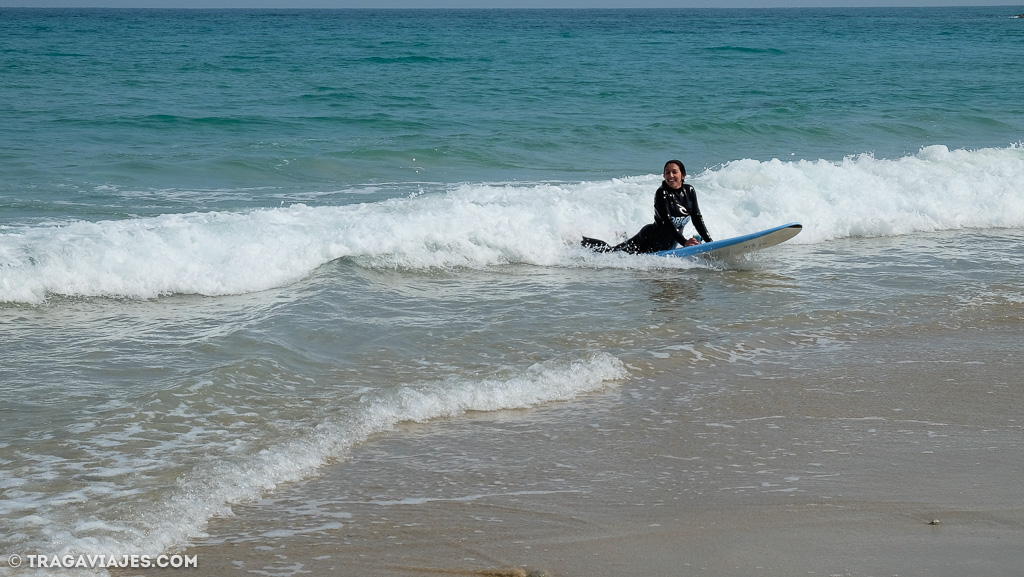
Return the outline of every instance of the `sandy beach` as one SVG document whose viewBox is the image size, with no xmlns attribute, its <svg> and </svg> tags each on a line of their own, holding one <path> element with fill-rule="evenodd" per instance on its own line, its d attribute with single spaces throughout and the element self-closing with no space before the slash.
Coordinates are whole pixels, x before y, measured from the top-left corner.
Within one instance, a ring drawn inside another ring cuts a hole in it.
<svg viewBox="0 0 1024 577">
<path fill-rule="evenodd" d="M 947 331 L 928 334 L 880 335 L 837 350 L 772 364 L 725 363 L 704 372 L 700 386 L 679 381 L 685 358 L 656 359 L 632 368 L 641 375 L 599 394 L 534 410 L 472 415 L 426 426 L 411 424 L 368 443 L 316 479 L 277 491 L 271 499 L 235 508 L 235 516 L 211 522 L 209 541 L 186 551 L 199 556 L 199 567 L 188 574 L 396 576 L 434 575 L 667 576 L 687 575 L 1018 576 L 1024 555 L 1024 483 L 1020 479 L 1024 434 L 1019 417 L 1019 346 L 1012 321 L 1004 331 Z"/>
<path fill-rule="evenodd" d="M 105 576 L 111 559 L 187 554 L 199 567 L 113 571 L 116 575 L 313 577 L 516 576 L 875 576 L 1024 577 L 1024 377 L 1024 130 L 1020 8 L 977 6 L 611 9 L 216 9 L 0 7 L 0 53 L 4 53 L 0 211 L 0 577 Z M 674 232 L 724 240 L 799 222 L 800 235 L 742 258 L 704 260 L 588 251 L 583 237 L 621 242 L 652 224 L 667 160 L 679 159 L 698 198 Z"/>
</svg>

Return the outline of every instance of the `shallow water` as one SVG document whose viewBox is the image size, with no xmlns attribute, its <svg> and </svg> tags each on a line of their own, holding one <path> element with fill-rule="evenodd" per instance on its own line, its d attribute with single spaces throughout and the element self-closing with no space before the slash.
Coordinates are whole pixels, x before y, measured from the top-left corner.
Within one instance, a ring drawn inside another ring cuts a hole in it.
<svg viewBox="0 0 1024 577">
<path fill-rule="evenodd" d="M 0 167 L 0 393 L 0 528 L 5 552 L 152 554 L 206 544 L 229 544 L 270 530 L 293 537 L 308 523 L 331 531 L 362 531 L 373 507 L 471 501 L 508 476 L 523 481 L 510 495 L 556 504 L 662 483 L 678 494 L 824 493 L 853 474 L 836 461 L 756 468 L 726 464 L 751 450 L 765 460 L 796 441 L 841 453 L 859 445 L 900 453 L 902 436 L 967 452 L 942 431 L 959 427 L 968 441 L 1019 450 L 1016 396 L 1020 346 L 1024 152 L 1016 86 L 1018 29 L 1002 8 L 912 10 L 678 11 L 667 22 L 659 12 L 273 12 L 0 10 L 0 46 L 5 56 Z M 747 261 L 728 264 L 586 253 L 576 244 L 582 235 L 619 239 L 649 222 L 658 169 L 671 156 L 685 159 L 711 234 L 723 238 L 794 221 L 805 224 L 799 237 Z M 548 453 L 532 444 L 556 427 L 555 454 L 620 455 L 617 459 L 528 466 Z M 443 451 L 398 474 L 391 468 L 418 441 L 438 434 Z M 891 414 L 914 412 L 905 397 L 937 399 L 927 409 L 939 429 Z M 687 89 L 665 90 L 662 69 L 686 61 Z M 474 424 L 486 423 L 504 453 L 490 453 Z M 368 484 L 365 496 L 336 497 L 345 483 Z M 672 440 L 672 459 L 660 461 L 663 434 Z M 681 123 L 664 111 L 693 110 Z M 528 441 L 500 446 L 519 430 Z"/>
</svg>

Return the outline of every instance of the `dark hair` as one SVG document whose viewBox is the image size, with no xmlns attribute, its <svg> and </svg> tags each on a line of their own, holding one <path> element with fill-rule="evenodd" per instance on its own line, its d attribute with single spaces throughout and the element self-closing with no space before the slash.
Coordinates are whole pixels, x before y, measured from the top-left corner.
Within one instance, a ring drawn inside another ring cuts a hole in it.
<svg viewBox="0 0 1024 577">
<path fill-rule="evenodd" d="M 673 159 L 665 163 L 665 168 L 670 164 L 674 164 L 678 166 L 681 172 L 684 177 L 687 175 L 685 167 L 681 161 Z"/>
</svg>

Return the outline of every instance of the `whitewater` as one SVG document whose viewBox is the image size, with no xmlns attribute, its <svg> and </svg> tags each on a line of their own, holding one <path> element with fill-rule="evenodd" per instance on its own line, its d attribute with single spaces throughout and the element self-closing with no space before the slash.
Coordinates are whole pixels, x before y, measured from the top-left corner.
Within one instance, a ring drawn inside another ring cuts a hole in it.
<svg viewBox="0 0 1024 577">
<path fill-rule="evenodd" d="M 659 184 L 659 176 L 647 175 L 575 183 L 458 183 L 437 192 L 343 206 L 288 205 L 280 208 L 176 214 L 92 222 L 77 220 L 33 226 L 5 226 L 0 235 L 0 301 L 39 304 L 51 296 L 80 297 L 153 298 L 174 294 L 223 295 L 248 293 L 285 286 L 306 277 L 325 263 L 344 257 L 366 268 L 421 269 L 529 264 L 539 266 L 593 266 L 594 258 L 585 258 L 576 245 L 581 235 L 616 237 L 630 235 L 653 219 L 652 192 Z M 1024 202 L 1018 192 L 1024 173 L 1024 150 L 1018 145 L 998 149 L 952 150 L 940 145 L 924 148 L 914 156 L 888 160 L 864 154 L 834 162 L 798 160 L 735 160 L 691 177 L 718 238 L 734 236 L 792 221 L 804 223 L 805 231 L 795 242 L 818 243 L 836 239 L 903 235 L 920 232 L 1019 227 L 1024 223 Z M 641 264 L 622 266 L 653 266 L 647 258 Z"/>
<path fill-rule="evenodd" d="M 999 575 L 1019 565 L 1021 428 L 1020 336 L 1024 319 L 1024 121 L 1021 110 L 1020 7 L 747 10 L 238 10 L 0 9 L 0 441 L 0 574 L 32 574 L 10 555 L 200 555 L 196 574 L 407 575 L 442 569 L 468 574 L 537 567 L 559 575 L 629 574 L 621 559 L 640 559 L 677 576 L 681 555 L 711 575 L 756 574 L 910 573 L 924 566 L 970 575 L 975 554 Z M 662 165 L 675 157 L 685 163 L 712 238 L 721 239 L 796 221 L 804 227 L 795 239 L 734 262 L 591 253 L 578 244 L 583 236 L 622 240 L 650 222 Z M 878 565 L 857 558 L 840 567 L 771 538 L 849 536 L 858 547 L 829 544 L 822 551 L 879 551 Z M 676 533 L 714 522 L 721 532 Z M 769 539 L 755 548 L 736 535 Z M 745 534 L 762 520 L 772 529 Z"/>
</svg>

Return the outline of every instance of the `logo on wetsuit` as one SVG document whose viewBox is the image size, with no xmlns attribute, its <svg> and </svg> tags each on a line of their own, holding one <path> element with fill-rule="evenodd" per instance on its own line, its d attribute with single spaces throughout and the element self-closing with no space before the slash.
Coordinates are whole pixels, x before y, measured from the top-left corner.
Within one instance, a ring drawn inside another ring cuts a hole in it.
<svg viewBox="0 0 1024 577">
<path fill-rule="evenodd" d="M 680 231 L 690 222 L 691 218 L 690 216 L 680 217 L 674 217 L 670 217 L 675 228 Z"/>
</svg>

